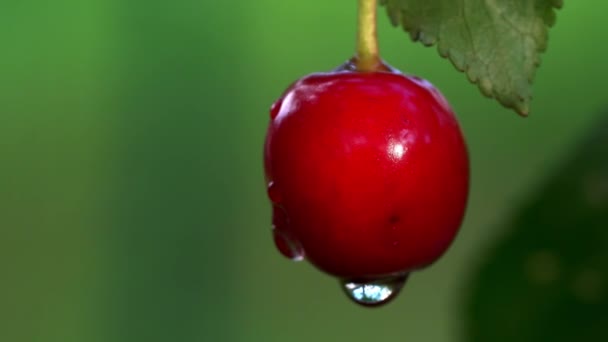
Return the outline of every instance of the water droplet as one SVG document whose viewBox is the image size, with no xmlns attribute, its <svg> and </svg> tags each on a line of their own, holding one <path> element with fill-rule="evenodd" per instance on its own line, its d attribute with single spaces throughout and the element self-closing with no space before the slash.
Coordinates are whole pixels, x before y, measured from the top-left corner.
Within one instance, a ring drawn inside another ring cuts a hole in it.
<svg viewBox="0 0 608 342">
<path fill-rule="evenodd" d="M 293 261 L 300 261 L 304 259 L 304 253 L 300 245 L 292 239 L 288 238 L 286 234 L 279 230 L 275 228 L 273 231 L 273 237 L 275 245 L 281 254 L 287 258 Z"/>
<path fill-rule="evenodd" d="M 284 209 L 281 207 L 277 205 L 273 205 L 272 214 L 272 221 L 273 229 L 285 230 L 288 229 L 288 218 L 286 213 Z"/>
<path fill-rule="evenodd" d="M 284 209 L 277 205 L 273 205 L 272 224 L 273 238 L 275 245 L 281 254 L 287 258 L 294 261 L 300 261 L 304 259 L 304 252 L 299 242 L 290 235 L 289 224 L 289 219 Z"/>
<path fill-rule="evenodd" d="M 279 99 L 275 102 L 272 105 L 270 109 L 270 117 L 271 119 L 275 119 L 278 115 L 280 111 L 282 103 L 282 99 L 283 98 Z"/>
<path fill-rule="evenodd" d="M 278 204 L 282 202 L 282 197 L 280 191 L 276 185 L 275 181 L 270 181 L 268 185 L 267 191 L 269 199 L 275 204 Z"/>
<path fill-rule="evenodd" d="M 394 277 L 363 282 L 346 280 L 347 281 L 342 281 L 342 287 L 348 297 L 356 303 L 368 307 L 373 307 L 383 305 L 389 302 L 399 294 L 407 279 L 410 274 L 405 274 Z"/>
</svg>

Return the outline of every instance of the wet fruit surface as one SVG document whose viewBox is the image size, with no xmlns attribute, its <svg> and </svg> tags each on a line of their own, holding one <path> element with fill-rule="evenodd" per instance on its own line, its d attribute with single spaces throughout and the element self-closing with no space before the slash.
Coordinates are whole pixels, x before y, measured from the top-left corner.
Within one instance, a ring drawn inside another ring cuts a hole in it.
<svg viewBox="0 0 608 342">
<path fill-rule="evenodd" d="M 309 75 L 294 83 L 272 107 L 264 152 L 266 177 L 269 197 L 273 205 L 273 226 L 275 241 L 282 253 L 292 259 L 304 257 L 321 270 L 341 279 L 363 298 L 394 297 L 379 286 L 373 287 L 375 281 L 405 279 L 403 275 L 431 264 L 443 254 L 454 239 L 463 218 L 467 200 L 469 173 L 467 151 L 459 126 L 449 105 L 440 93 L 428 82 L 393 71 L 364 73 L 344 70 Z M 366 279 L 350 283 L 348 279 Z"/>
</svg>

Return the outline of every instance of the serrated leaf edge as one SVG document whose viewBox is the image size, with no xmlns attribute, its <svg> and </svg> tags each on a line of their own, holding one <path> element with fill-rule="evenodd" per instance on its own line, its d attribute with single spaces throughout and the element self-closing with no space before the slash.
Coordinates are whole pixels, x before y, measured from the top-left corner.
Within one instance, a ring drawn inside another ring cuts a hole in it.
<svg viewBox="0 0 608 342">
<path fill-rule="evenodd" d="M 510 103 L 496 97 L 492 92 L 492 86 L 481 82 L 469 73 L 470 64 L 466 63 L 462 66 L 457 65 L 457 60 L 453 55 L 450 48 L 442 48 L 440 36 L 433 37 L 425 36 L 421 30 L 415 28 L 404 19 L 403 10 L 399 8 L 392 10 L 387 0 L 380 0 L 380 4 L 386 8 L 386 12 L 392 25 L 396 27 L 401 27 L 409 34 L 410 38 L 413 42 L 419 42 L 428 47 L 436 45 L 439 56 L 450 61 L 454 68 L 466 75 L 468 81 L 473 84 L 476 84 L 482 95 L 488 98 L 495 99 L 503 106 L 514 110 L 523 117 L 527 117 L 529 113 L 529 103 L 533 98 L 531 93 L 527 99 L 519 95 L 519 105 Z M 544 18 L 544 22 L 547 29 L 555 25 L 557 16 L 555 10 L 563 8 L 563 0 L 551 0 L 552 11 L 549 18 Z M 546 52 L 549 38 L 547 33 L 547 38 L 544 44 L 537 44 L 537 52 L 540 54 Z M 531 87 L 535 76 L 535 71 L 527 78 Z M 540 56 L 534 60 L 534 65 L 537 69 L 541 64 Z"/>
</svg>

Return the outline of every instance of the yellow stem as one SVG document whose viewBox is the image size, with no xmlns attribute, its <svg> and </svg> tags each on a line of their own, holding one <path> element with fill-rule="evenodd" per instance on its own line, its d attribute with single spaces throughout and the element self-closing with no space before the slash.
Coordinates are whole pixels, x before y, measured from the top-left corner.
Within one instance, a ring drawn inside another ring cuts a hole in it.
<svg viewBox="0 0 608 342">
<path fill-rule="evenodd" d="M 381 64 L 379 53 L 377 34 L 377 0 L 358 0 L 358 24 L 356 66 L 358 71 L 363 72 L 374 72 Z"/>
</svg>

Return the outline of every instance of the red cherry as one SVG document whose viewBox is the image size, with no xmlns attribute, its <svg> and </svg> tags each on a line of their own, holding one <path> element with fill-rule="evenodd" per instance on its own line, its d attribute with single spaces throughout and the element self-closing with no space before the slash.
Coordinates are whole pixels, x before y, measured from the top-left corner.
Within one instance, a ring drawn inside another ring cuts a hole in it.
<svg viewBox="0 0 608 342">
<path fill-rule="evenodd" d="M 372 283 L 382 279 L 406 279 L 408 273 L 427 266 L 437 260 L 451 244 L 463 220 L 469 188 L 469 166 L 466 146 L 455 116 L 443 96 L 427 81 L 394 71 L 365 73 L 341 69 L 333 72 L 312 74 L 295 82 L 273 106 L 264 149 L 266 178 L 274 208 L 274 237 L 281 252 L 291 258 L 303 256 L 321 270 L 348 282 L 359 284 Z M 361 293 L 366 287 L 358 287 Z"/>
</svg>

